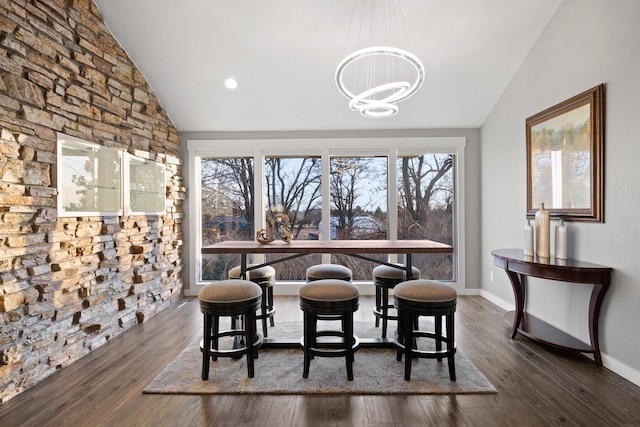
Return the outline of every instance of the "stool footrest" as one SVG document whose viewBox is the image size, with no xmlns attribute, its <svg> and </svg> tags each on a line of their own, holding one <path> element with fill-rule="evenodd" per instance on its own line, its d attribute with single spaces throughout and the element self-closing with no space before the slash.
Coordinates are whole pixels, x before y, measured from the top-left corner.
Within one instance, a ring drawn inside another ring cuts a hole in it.
<svg viewBox="0 0 640 427">
<path fill-rule="evenodd" d="M 260 320 L 260 319 L 273 317 L 275 314 L 276 313 L 276 309 L 273 307 L 269 308 L 268 307 L 265 313 L 266 314 L 256 314 L 256 319 Z"/>
<path fill-rule="evenodd" d="M 412 356 L 422 358 L 441 358 L 455 353 L 457 349 L 455 343 L 454 344 L 452 349 L 434 350 L 411 348 Z M 434 332 L 416 331 L 413 332 L 413 338 L 421 337 L 434 339 L 446 344 L 447 340 L 446 336 L 437 336 Z M 394 344 L 404 351 L 406 347 L 397 335 L 394 340 Z"/>
<path fill-rule="evenodd" d="M 339 331 L 318 331 L 316 334 L 317 337 L 326 337 L 343 338 L 331 341 L 321 340 L 320 342 L 316 341 L 315 346 L 310 346 L 308 350 L 310 355 L 316 356 L 333 357 L 343 357 L 347 355 L 347 351 L 344 345 L 344 333 Z M 358 336 L 353 336 L 353 343 L 351 348 L 354 353 L 358 350 L 360 343 Z M 300 341 L 301 348 L 304 348 L 304 336 Z"/>
<path fill-rule="evenodd" d="M 376 306 L 373 310 L 373 312 L 374 316 L 378 318 L 385 318 L 385 316 L 387 320 L 396 320 L 399 318 L 395 315 L 388 314 L 388 310 L 386 315 L 384 312 L 383 314 L 382 307 L 378 308 Z M 395 309 L 394 305 L 387 305 L 387 309 Z"/>
<path fill-rule="evenodd" d="M 239 340 L 234 340 L 234 347 L 227 349 L 218 349 L 210 348 L 209 353 L 211 357 L 218 357 L 241 356 L 248 351 L 246 344 L 241 347 L 235 347 Z M 254 337 L 253 349 L 257 349 L 261 347 L 263 343 L 263 338 L 261 334 L 257 333 Z M 228 332 L 232 332 L 232 330 L 228 331 L 224 331 L 225 333 L 218 334 L 219 337 L 226 336 L 240 336 L 244 337 L 244 333 L 226 333 Z M 204 350 L 204 340 L 200 340 L 200 351 L 203 352 Z"/>
</svg>

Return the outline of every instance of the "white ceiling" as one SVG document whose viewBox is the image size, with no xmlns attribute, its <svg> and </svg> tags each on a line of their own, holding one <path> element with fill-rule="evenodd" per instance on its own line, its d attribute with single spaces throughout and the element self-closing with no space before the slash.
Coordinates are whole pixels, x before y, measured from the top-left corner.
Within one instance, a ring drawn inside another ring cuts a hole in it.
<svg viewBox="0 0 640 427">
<path fill-rule="evenodd" d="M 338 90 L 334 81 L 335 69 L 344 55 L 354 0 L 94 0 L 104 15 L 107 26 L 146 78 L 179 131 L 343 130 L 354 129 L 419 129 L 481 126 L 562 0 L 400 0 L 409 42 L 405 48 L 421 59 L 426 69 L 425 82 L 418 93 L 400 104 L 397 116 L 379 119 L 366 118 L 348 108 L 348 101 Z M 222 82 L 229 76 L 237 77 L 240 87 L 230 92 Z"/>
</svg>

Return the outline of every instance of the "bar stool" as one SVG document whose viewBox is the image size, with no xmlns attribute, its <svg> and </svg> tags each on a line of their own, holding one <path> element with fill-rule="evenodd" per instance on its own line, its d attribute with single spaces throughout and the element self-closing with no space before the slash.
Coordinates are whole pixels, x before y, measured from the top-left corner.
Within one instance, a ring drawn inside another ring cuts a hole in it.
<svg viewBox="0 0 640 427">
<path fill-rule="evenodd" d="M 256 330 L 256 310 L 260 307 L 262 296 L 262 290 L 258 285 L 250 281 L 242 280 L 222 280 L 205 286 L 198 295 L 201 312 L 203 313 L 204 321 L 203 339 L 200 346 L 203 355 L 202 372 L 202 379 L 207 380 L 209 375 L 210 359 L 216 361 L 218 357 L 241 357 L 243 353 L 247 355 L 248 378 L 254 378 L 254 358 L 258 358 L 258 350 L 264 339 Z M 230 317 L 234 319 L 239 315 L 242 319 L 242 326 L 238 328 L 234 327 L 236 321 L 232 321 L 231 329 L 219 331 L 219 325 L 220 317 Z M 219 338 L 226 336 L 235 337 L 234 349 L 219 349 Z"/>
<path fill-rule="evenodd" d="M 457 302 L 457 292 L 452 286 L 434 281 L 421 279 L 417 280 L 405 281 L 396 286 L 394 290 L 394 303 L 398 313 L 398 332 L 396 336 L 395 343 L 397 350 L 397 360 L 400 361 L 404 352 L 405 360 L 404 380 L 410 380 L 412 357 L 435 358 L 440 362 L 444 356 L 448 359 L 449 376 L 452 381 L 456 381 L 454 358 L 456 350 L 454 336 L 454 314 Z M 434 332 L 419 329 L 418 322 L 420 316 L 433 316 L 435 327 Z M 422 337 L 435 339 L 435 350 L 420 350 L 417 345 L 418 339 Z M 442 336 L 442 319 L 443 315 L 446 323 L 446 336 Z M 446 350 L 442 349 L 442 342 L 446 343 Z"/>
<path fill-rule="evenodd" d="M 303 378 L 308 378 L 310 366 L 310 361 L 314 356 L 329 357 L 345 357 L 348 380 L 353 380 L 353 368 L 354 352 L 359 348 L 359 341 L 353 331 L 353 313 L 358 310 L 359 300 L 359 291 L 356 286 L 344 280 L 330 279 L 322 279 L 307 283 L 300 288 L 300 306 L 304 316 L 304 334 L 302 340 L 302 345 L 304 352 L 304 359 Z M 317 320 L 336 320 L 341 322 L 341 330 L 318 330 Z M 324 340 L 318 340 L 319 337 L 337 337 L 341 339 L 332 341 Z"/>
<path fill-rule="evenodd" d="M 309 267 L 306 271 L 306 278 L 307 282 L 325 279 L 337 279 L 351 282 L 352 278 L 352 271 L 347 267 L 337 264 L 319 264 Z"/>
<path fill-rule="evenodd" d="M 389 309 L 394 308 L 394 305 L 389 303 L 389 290 L 394 288 L 398 284 L 404 281 L 405 270 L 401 268 L 397 268 L 385 265 L 379 265 L 373 269 L 372 276 L 376 294 L 375 293 L 376 304 L 373 313 L 375 317 L 375 327 L 379 327 L 380 319 L 382 319 L 382 338 L 386 338 L 387 334 L 387 320 L 397 320 L 397 316 L 389 314 Z M 412 277 L 406 280 L 420 279 L 420 271 L 417 267 L 412 267 Z M 401 267 L 403 264 L 396 264 Z"/>
<path fill-rule="evenodd" d="M 260 313 L 255 318 L 262 321 L 262 329 L 264 338 L 268 336 L 267 325 L 267 319 L 269 319 L 271 327 L 275 326 L 274 318 L 275 310 L 273 303 L 273 287 L 275 283 L 275 269 L 270 266 L 264 266 L 259 268 L 253 269 L 247 272 L 247 279 L 259 285 L 262 290 L 263 297 L 261 302 Z M 241 275 L 241 266 L 236 266 L 229 271 L 229 279 L 240 279 Z"/>
<path fill-rule="evenodd" d="M 306 276 L 307 282 L 310 282 L 318 280 L 330 279 L 343 280 L 348 282 L 352 282 L 352 272 L 348 267 L 337 264 L 319 264 L 309 267 L 306 271 Z M 325 315 L 319 317 L 323 320 L 334 320 L 340 317 L 338 316 Z"/>
</svg>

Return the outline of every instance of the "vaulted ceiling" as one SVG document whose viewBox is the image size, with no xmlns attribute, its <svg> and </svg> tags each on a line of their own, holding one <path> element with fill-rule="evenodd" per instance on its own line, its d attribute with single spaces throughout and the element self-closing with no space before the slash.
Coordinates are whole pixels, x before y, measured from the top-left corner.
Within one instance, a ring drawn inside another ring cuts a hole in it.
<svg viewBox="0 0 640 427">
<path fill-rule="evenodd" d="M 349 109 L 347 100 L 337 89 L 334 78 L 336 67 L 343 57 L 354 6 L 353 0 L 94 0 L 104 15 L 107 26 L 144 75 L 179 131 L 236 131 L 464 128 L 481 126 L 561 2 L 556 0 L 400 0 L 410 51 L 422 61 L 426 70 L 425 81 L 419 92 L 399 105 L 399 113 L 391 118 L 371 119 Z M 231 75 L 240 82 L 235 91 L 226 90 L 222 82 Z"/>
</svg>

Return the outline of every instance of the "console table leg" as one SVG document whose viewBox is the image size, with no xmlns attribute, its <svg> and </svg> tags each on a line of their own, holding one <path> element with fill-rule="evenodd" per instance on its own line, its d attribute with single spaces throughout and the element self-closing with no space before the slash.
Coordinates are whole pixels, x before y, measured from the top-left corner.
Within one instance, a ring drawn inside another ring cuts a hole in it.
<svg viewBox="0 0 640 427">
<path fill-rule="evenodd" d="M 523 317 L 525 296 L 525 277 L 518 274 L 512 271 L 506 270 L 508 276 L 512 285 L 515 301 L 515 313 L 512 328 L 511 338 L 515 338 L 517 334 L 518 328 Z"/>
<path fill-rule="evenodd" d="M 599 314 L 600 308 L 608 283 L 604 283 L 602 284 L 595 284 L 592 290 L 589 307 L 589 330 L 592 349 L 594 353 L 595 364 L 602 365 L 602 361 L 599 343 Z"/>
</svg>

